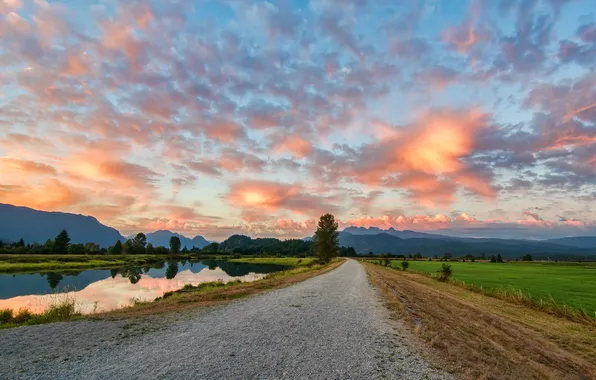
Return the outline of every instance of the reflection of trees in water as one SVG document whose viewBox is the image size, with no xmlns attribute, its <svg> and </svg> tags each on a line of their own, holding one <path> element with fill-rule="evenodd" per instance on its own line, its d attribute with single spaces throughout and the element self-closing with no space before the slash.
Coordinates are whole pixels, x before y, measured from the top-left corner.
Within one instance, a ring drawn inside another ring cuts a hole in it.
<svg viewBox="0 0 596 380">
<path fill-rule="evenodd" d="M 62 274 L 50 272 L 46 274 L 48 283 L 51 289 L 55 289 L 63 278 Z"/>
<path fill-rule="evenodd" d="M 225 273 L 232 277 L 244 276 L 250 273 L 270 273 L 282 270 L 286 268 L 285 266 L 268 264 L 261 264 L 239 263 L 232 262 L 228 261 L 214 260 L 205 260 L 200 262 L 208 266 L 210 270 L 214 270 L 216 267 L 220 267 Z"/>
<path fill-rule="evenodd" d="M 131 284 L 136 284 L 141 278 L 143 273 L 143 269 L 139 267 L 124 267 L 116 269 L 110 269 L 110 274 L 113 279 L 119 274 L 124 278 L 128 278 Z"/>
<path fill-rule="evenodd" d="M 138 267 L 123 267 L 120 273 L 123 277 L 128 278 L 131 284 L 136 284 L 141 278 L 143 273 L 142 268 Z"/>
<path fill-rule="evenodd" d="M 167 262 L 166 277 L 168 279 L 173 279 L 177 274 L 179 269 L 177 261 L 169 261 Z"/>
<path fill-rule="evenodd" d="M 119 272 L 119 269 L 110 269 L 110 274 L 113 279 L 114 279 Z"/>
</svg>

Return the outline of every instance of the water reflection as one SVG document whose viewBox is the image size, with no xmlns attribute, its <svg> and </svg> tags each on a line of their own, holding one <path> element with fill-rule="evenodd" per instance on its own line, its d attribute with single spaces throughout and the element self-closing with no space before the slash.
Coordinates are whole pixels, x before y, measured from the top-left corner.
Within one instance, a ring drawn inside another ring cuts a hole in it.
<svg viewBox="0 0 596 380">
<path fill-rule="evenodd" d="M 232 280 L 253 281 L 261 278 L 268 273 L 283 269 L 279 266 L 231 263 L 226 261 L 180 262 L 174 260 L 143 267 L 126 266 L 118 269 L 100 270 L 90 270 L 74 272 L 0 275 L 0 309 L 9 308 L 15 310 L 26 307 L 35 312 L 42 311 L 63 295 L 75 296 L 78 310 L 84 313 L 109 310 L 128 305 L 134 300 L 149 301 L 161 296 L 165 292 L 180 289 L 186 284 L 197 285 L 204 282 L 213 281 L 227 282 Z"/>
</svg>

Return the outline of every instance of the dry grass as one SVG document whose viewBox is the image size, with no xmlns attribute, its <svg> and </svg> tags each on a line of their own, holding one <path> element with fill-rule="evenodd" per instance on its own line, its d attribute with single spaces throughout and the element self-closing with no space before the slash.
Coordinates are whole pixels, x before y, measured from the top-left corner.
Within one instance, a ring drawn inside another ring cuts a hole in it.
<svg viewBox="0 0 596 380">
<path fill-rule="evenodd" d="M 161 313 L 185 310 L 200 307 L 215 306 L 229 301 L 254 295 L 270 290 L 291 285 L 330 271 L 344 262 L 341 258 L 326 265 L 317 265 L 301 267 L 272 273 L 263 279 L 252 282 L 231 284 L 230 286 L 200 286 L 194 289 L 188 288 L 152 302 L 144 303 L 138 303 L 133 306 L 100 314 L 94 314 L 92 318 L 116 319 L 146 316 Z"/>
<path fill-rule="evenodd" d="M 416 274 L 404 272 L 364 263 L 372 281 L 384 291 L 391 306 L 403 316 L 408 315 L 413 328 L 436 354 L 434 358 L 445 369 L 464 379 L 596 379 L 596 328 L 593 324 L 573 321 L 533 309 L 526 306 L 491 297 Z"/>
</svg>

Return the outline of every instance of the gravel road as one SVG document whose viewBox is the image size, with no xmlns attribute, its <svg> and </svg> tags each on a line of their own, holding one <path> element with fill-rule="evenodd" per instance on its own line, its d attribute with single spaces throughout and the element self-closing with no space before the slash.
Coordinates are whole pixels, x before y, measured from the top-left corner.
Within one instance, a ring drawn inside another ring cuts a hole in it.
<svg viewBox="0 0 596 380">
<path fill-rule="evenodd" d="M 311 379 L 358 378 L 448 379 L 450 375 L 434 369 L 424 361 L 411 343 L 411 337 L 399 321 L 392 321 L 377 292 L 369 283 L 364 268 L 356 261 L 350 260 L 333 271 L 295 285 L 215 308 L 174 313 L 127 321 L 85 321 L 25 327 L 0 331 L 0 378 L 16 379 L 222 379 L 256 378 L 261 379 L 296 378 Z"/>
</svg>

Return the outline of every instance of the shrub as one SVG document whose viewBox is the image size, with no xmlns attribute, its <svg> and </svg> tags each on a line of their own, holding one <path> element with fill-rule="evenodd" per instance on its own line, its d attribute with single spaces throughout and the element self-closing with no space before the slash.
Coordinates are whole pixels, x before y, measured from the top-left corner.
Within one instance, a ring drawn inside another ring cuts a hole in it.
<svg viewBox="0 0 596 380">
<path fill-rule="evenodd" d="M 0 324 L 5 324 L 11 322 L 13 317 L 13 311 L 10 309 L 3 309 L 5 310 L 0 310 Z"/>
<path fill-rule="evenodd" d="M 405 261 L 402 261 L 401 264 L 403 270 L 406 271 L 409 266 L 409 262 Z"/>
<path fill-rule="evenodd" d="M 390 265 L 390 260 L 387 258 L 386 257 L 383 261 L 384 266 L 387 267 Z"/>
<path fill-rule="evenodd" d="M 29 310 L 25 309 L 21 309 L 18 313 L 18 314 L 13 317 L 13 322 L 17 324 L 25 323 L 26 322 L 33 318 L 33 315 Z"/>
<path fill-rule="evenodd" d="M 452 273 L 451 265 L 447 264 L 443 263 L 445 264 L 442 264 L 442 268 L 438 271 L 439 273 L 439 281 L 444 282 L 448 281 L 450 277 L 451 277 L 453 272 Z"/>
</svg>

